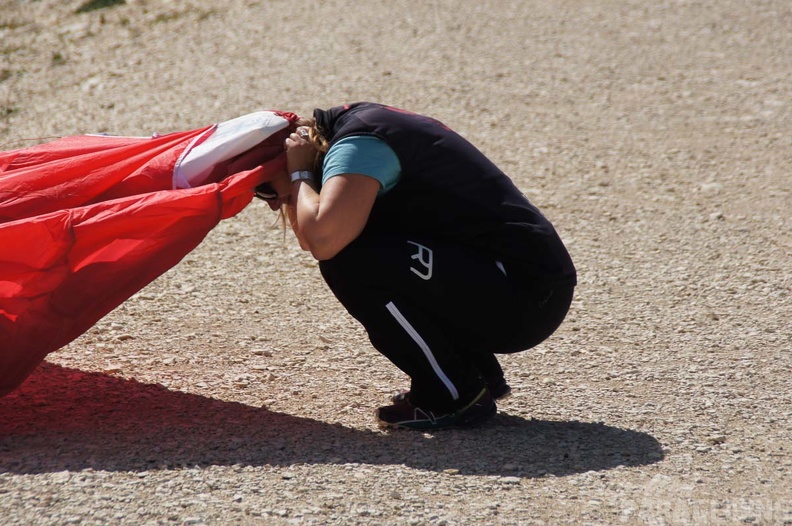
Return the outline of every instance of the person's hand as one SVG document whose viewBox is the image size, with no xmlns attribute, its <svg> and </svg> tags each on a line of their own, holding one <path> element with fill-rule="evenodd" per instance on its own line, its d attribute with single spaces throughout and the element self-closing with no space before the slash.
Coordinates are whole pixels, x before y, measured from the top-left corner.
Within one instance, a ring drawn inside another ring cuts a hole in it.
<svg viewBox="0 0 792 526">
<path fill-rule="evenodd" d="M 308 139 L 308 127 L 299 127 L 285 140 L 284 144 L 287 155 L 287 169 L 289 173 L 302 170 L 313 171 L 315 158 L 317 153 L 315 149 Z"/>
</svg>

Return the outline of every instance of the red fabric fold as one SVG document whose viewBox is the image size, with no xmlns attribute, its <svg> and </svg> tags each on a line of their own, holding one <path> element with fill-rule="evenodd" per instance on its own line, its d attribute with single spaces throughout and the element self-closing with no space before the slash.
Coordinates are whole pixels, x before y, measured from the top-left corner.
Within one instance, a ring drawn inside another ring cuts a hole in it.
<svg viewBox="0 0 792 526">
<path fill-rule="evenodd" d="M 149 138 L 74 136 L 26 149 L 0 153 L 0 396 L 12 391 L 49 354 L 80 336 L 101 318 L 174 265 L 197 246 L 217 223 L 240 212 L 253 199 L 253 189 L 286 168 L 282 146 L 287 130 L 276 133 L 257 147 L 213 168 L 211 183 L 188 189 L 171 189 L 174 164 L 190 142 L 212 127 Z"/>
</svg>

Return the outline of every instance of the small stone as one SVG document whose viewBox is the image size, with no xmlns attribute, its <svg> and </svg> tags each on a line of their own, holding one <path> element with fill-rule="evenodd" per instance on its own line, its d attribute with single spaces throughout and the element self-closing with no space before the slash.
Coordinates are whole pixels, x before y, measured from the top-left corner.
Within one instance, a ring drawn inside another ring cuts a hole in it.
<svg viewBox="0 0 792 526">
<path fill-rule="evenodd" d="M 459 473 L 459 469 L 451 468 L 449 469 L 445 469 L 444 468 L 443 473 L 450 475 L 456 475 Z"/>
<path fill-rule="evenodd" d="M 512 476 L 508 476 L 506 477 L 502 477 L 501 476 L 500 481 L 507 484 L 519 484 L 522 480 L 518 477 Z"/>
<path fill-rule="evenodd" d="M 712 194 L 719 193 L 723 189 L 723 185 L 719 183 L 715 182 L 707 182 L 709 183 L 704 183 L 699 186 L 700 190 L 704 193 Z"/>
</svg>

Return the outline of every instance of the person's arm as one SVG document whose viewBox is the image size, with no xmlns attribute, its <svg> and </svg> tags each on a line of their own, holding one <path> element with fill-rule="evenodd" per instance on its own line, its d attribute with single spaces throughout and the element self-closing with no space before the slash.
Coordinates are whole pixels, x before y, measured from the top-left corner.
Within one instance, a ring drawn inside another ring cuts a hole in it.
<svg viewBox="0 0 792 526">
<path fill-rule="evenodd" d="M 295 211 L 292 226 L 302 247 L 309 250 L 318 261 L 331 259 L 359 235 L 365 226 L 381 185 L 376 179 L 363 174 L 342 174 L 332 177 L 326 181 L 319 193 L 317 181 L 299 180 L 292 183 L 289 206 L 293 207 Z M 316 152 L 310 144 L 295 132 L 286 141 L 288 173 L 311 170 Z"/>
<path fill-rule="evenodd" d="M 292 198 L 296 211 L 296 223 L 297 237 L 304 243 L 318 261 L 331 259 L 358 236 L 365 226 L 380 187 L 380 182 L 366 175 L 358 174 L 342 174 L 330 178 L 323 186 L 319 194 L 315 183 L 306 181 L 298 181 L 292 184 Z"/>
<path fill-rule="evenodd" d="M 286 216 L 289 223 L 294 234 L 298 241 L 299 245 L 302 250 L 309 251 L 310 248 L 307 242 L 300 232 L 298 223 L 297 222 L 296 210 L 295 207 L 288 203 L 285 205 L 286 209 Z"/>
</svg>

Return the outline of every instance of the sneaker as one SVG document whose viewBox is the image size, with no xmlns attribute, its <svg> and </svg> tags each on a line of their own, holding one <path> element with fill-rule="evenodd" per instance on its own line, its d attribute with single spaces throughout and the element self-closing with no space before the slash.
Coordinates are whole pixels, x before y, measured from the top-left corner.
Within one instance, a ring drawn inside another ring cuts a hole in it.
<svg viewBox="0 0 792 526">
<path fill-rule="evenodd" d="M 492 396 L 496 400 L 503 400 L 511 396 L 512 393 L 511 388 L 502 376 L 499 379 L 491 383 L 487 381 L 487 386 Z"/>
<path fill-rule="evenodd" d="M 489 390 L 491 395 L 494 400 L 503 400 L 511 396 L 511 389 L 502 376 L 496 381 L 492 383 L 487 382 L 487 387 Z M 391 400 L 392 404 L 410 403 L 409 394 L 410 396 L 410 390 L 403 390 L 391 396 Z"/>
<path fill-rule="evenodd" d="M 488 389 L 484 388 L 469 404 L 453 412 L 440 412 L 423 409 L 411 403 L 408 397 L 400 403 L 379 408 L 376 412 L 376 418 L 381 428 L 402 428 L 428 431 L 456 427 L 464 427 L 473 426 L 484 422 L 496 414 L 497 408 L 494 400 Z"/>
</svg>

